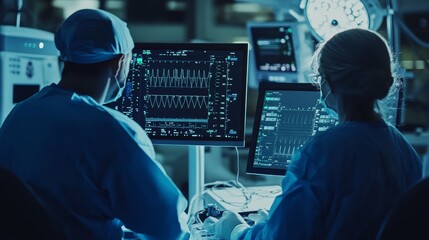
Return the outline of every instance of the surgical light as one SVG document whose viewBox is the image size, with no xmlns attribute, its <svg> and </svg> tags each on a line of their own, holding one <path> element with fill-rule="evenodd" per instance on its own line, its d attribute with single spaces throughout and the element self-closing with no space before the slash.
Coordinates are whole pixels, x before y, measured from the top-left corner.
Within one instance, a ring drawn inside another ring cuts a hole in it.
<svg viewBox="0 0 429 240">
<path fill-rule="evenodd" d="M 368 0 L 364 1 L 358 0 L 305 0 L 304 12 L 305 18 L 311 29 L 313 34 L 320 40 L 326 39 L 335 34 L 342 31 L 353 28 L 359 28 L 376 30 L 380 25 L 384 16 L 380 6 L 377 0 Z"/>
</svg>

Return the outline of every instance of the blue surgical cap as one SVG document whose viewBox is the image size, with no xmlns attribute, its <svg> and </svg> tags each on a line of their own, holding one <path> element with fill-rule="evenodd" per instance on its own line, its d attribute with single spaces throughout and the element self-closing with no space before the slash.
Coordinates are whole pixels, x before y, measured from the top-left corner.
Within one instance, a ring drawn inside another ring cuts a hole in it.
<svg viewBox="0 0 429 240">
<path fill-rule="evenodd" d="M 55 35 L 55 42 L 56 46 L 60 52 L 61 59 L 66 62 L 81 63 L 97 63 L 109 60 L 121 54 L 125 54 L 133 50 L 134 44 L 132 38 L 125 22 L 124 22 L 114 15 L 102 10 L 94 9 L 84 9 L 76 12 L 66 19 Z"/>
</svg>

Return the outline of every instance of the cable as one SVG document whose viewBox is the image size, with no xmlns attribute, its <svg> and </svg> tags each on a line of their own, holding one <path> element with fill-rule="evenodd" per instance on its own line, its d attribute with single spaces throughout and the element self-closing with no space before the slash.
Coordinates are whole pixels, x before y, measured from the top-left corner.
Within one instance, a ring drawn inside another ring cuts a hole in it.
<svg viewBox="0 0 429 240">
<path fill-rule="evenodd" d="M 227 204 L 235 207 L 239 207 L 244 208 L 248 206 L 251 202 L 251 201 L 253 194 L 254 193 L 249 192 L 245 187 L 241 185 L 242 187 L 236 185 L 236 183 L 232 184 L 230 184 L 229 187 L 235 188 L 239 189 L 245 200 L 244 201 L 244 202 L 241 201 L 235 202 L 228 200 L 227 200 L 223 197 L 214 191 L 215 190 L 222 189 L 225 187 L 219 188 L 217 187 L 219 186 L 214 186 L 210 189 L 208 190 L 211 190 L 213 195 L 217 196 L 221 202 L 227 203 Z M 222 185 L 228 184 L 228 182 L 226 182 Z"/>
<path fill-rule="evenodd" d="M 190 225 L 191 225 L 196 222 L 195 221 L 196 214 L 198 214 L 198 210 L 195 214 L 193 209 L 196 203 L 195 202 L 207 193 L 208 190 L 204 190 L 198 195 L 194 195 L 189 202 L 188 215 L 189 216 L 187 224 L 190 229 Z"/>
<path fill-rule="evenodd" d="M 273 195 L 277 195 L 282 190 L 277 191 L 269 190 L 265 191 L 261 190 L 257 191 L 249 191 L 243 184 L 239 182 L 240 164 L 239 151 L 237 147 L 235 147 L 236 157 L 236 175 L 234 180 L 222 181 L 217 181 L 209 183 L 204 184 L 205 189 L 198 195 L 193 196 L 189 203 L 188 213 L 189 217 L 187 224 L 190 229 L 192 224 L 197 223 L 201 223 L 201 218 L 200 220 L 199 215 L 204 210 L 194 210 L 199 200 L 203 199 L 203 196 L 209 192 L 216 196 L 220 201 L 232 206 L 236 207 L 245 208 L 251 203 L 253 196 L 266 197 L 273 197 Z M 226 199 L 222 196 L 218 194 L 215 190 L 223 189 L 227 187 L 239 189 L 244 198 L 244 202 L 239 201 L 237 202 L 230 201 Z"/>
<path fill-rule="evenodd" d="M 236 175 L 236 179 L 235 181 L 238 186 L 239 184 L 239 172 L 240 168 L 239 159 L 239 154 L 238 147 L 235 147 L 236 153 L 236 168 L 237 166 Z"/>
</svg>

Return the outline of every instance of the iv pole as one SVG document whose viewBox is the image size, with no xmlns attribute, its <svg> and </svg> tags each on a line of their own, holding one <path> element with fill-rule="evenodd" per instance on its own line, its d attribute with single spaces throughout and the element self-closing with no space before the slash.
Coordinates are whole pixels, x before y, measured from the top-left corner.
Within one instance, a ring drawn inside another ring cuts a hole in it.
<svg viewBox="0 0 429 240">
<path fill-rule="evenodd" d="M 395 15 L 397 11 L 397 0 L 387 0 L 386 2 L 387 18 L 386 18 L 388 41 L 390 42 L 393 52 L 394 56 L 398 56 L 400 50 L 399 33 L 398 27 L 395 23 Z"/>
<path fill-rule="evenodd" d="M 18 27 L 20 27 L 21 17 L 22 12 L 23 0 L 18 0 L 17 5 L 17 12 L 16 23 L 16 27 L 20 28 Z"/>
</svg>

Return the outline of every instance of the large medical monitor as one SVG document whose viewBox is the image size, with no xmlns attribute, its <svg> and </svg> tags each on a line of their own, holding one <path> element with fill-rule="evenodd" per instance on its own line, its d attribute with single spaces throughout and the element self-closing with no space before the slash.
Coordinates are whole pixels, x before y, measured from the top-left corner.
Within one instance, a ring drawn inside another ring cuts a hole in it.
<svg viewBox="0 0 429 240">
<path fill-rule="evenodd" d="M 122 112 L 141 125 L 155 144 L 199 145 L 244 146 L 247 81 L 248 44 L 198 44 L 194 43 L 184 44 L 164 44 L 136 43 L 132 53 L 132 59 L 128 78 L 122 98 L 109 106 Z"/>
<path fill-rule="evenodd" d="M 329 116 L 320 103 L 320 92 L 315 85 L 308 83 L 284 83 L 260 82 L 258 99 L 252 138 L 250 145 L 247 173 L 275 175 L 284 175 L 296 150 L 304 145 L 310 137 L 335 125 L 337 121 L 329 117 Z M 398 121 L 398 100 L 395 105 L 387 106 L 387 111 L 384 118 L 393 125 L 397 125 Z"/>
<path fill-rule="evenodd" d="M 303 66 L 305 58 L 310 58 L 313 50 L 311 44 L 306 41 L 305 33 L 306 33 L 305 27 L 301 23 L 293 22 L 248 22 L 247 29 L 252 48 L 252 67 L 256 75 L 258 81 L 293 82 L 303 82 Z"/>
</svg>

